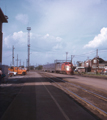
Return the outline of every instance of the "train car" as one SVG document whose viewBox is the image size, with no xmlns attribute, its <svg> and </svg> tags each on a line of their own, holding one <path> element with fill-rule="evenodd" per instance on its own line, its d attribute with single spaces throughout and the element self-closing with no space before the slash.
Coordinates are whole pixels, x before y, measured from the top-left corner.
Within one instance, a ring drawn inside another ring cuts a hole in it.
<svg viewBox="0 0 107 120">
<path fill-rule="evenodd" d="M 72 68 L 73 64 L 72 66 L 70 62 L 64 62 L 62 63 L 58 62 L 60 63 L 55 63 L 51 64 L 43 65 L 43 71 L 50 72 L 63 73 L 69 74 L 73 71 Z"/>
<path fill-rule="evenodd" d="M 55 72 L 55 64 L 53 63 L 51 64 L 43 65 L 43 69 L 42 70 L 46 72 Z"/>
</svg>

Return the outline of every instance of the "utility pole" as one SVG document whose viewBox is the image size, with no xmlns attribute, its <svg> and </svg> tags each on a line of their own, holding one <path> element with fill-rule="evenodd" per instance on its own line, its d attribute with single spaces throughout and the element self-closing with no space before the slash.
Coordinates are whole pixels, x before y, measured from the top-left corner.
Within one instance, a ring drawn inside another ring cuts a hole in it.
<svg viewBox="0 0 107 120">
<path fill-rule="evenodd" d="M 29 71 L 30 59 L 30 33 L 31 27 L 27 27 L 28 33 L 28 69 Z"/>
<path fill-rule="evenodd" d="M 28 66 L 28 59 L 26 59 L 26 69 Z"/>
<path fill-rule="evenodd" d="M 71 74 L 73 75 L 74 74 L 73 71 L 73 66 L 72 61 L 75 56 L 76 55 L 71 55 L 71 71 L 72 69 Z"/>
<path fill-rule="evenodd" d="M 17 67 L 18 67 L 18 63 L 19 59 L 18 58 L 18 53 L 17 55 L 17 60 L 16 58 L 17 63 Z"/>
<path fill-rule="evenodd" d="M 97 59 L 98 57 L 98 48 L 96 51 L 96 73 L 97 75 L 98 63 Z"/>
<path fill-rule="evenodd" d="M 20 67 L 21 65 L 21 58 L 20 60 Z"/>
<path fill-rule="evenodd" d="M 72 61 L 75 56 L 76 55 L 71 55 L 71 63 L 72 65 Z"/>
<path fill-rule="evenodd" d="M 23 65 L 24 67 L 24 63 L 23 61 Z"/>
<path fill-rule="evenodd" d="M 13 45 L 12 50 L 12 64 L 14 67 L 14 49 L 15 49 Z"/>
<path fill-rule="evenodd" d="M 17 64 L 17 73 L 18 71 L 18 63 L 19 59 L 18 58 L 18 53 L 17 55 L 17 60 L 16 58 Z"/>
<path fill-rule="evenodd" d="M 98 48 L 96 51 L 96 57 L 98 57 Z"/>
<path fill-rule="evenodd" d="M 66 63 L 67 61 L 67 56 L 68 52 L 66 52 Z"/>
</svg>

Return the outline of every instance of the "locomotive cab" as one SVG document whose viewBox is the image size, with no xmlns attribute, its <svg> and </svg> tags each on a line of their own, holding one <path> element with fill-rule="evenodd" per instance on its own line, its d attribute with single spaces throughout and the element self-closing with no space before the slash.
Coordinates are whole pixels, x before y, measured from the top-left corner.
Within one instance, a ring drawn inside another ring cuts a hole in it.
<svg viewBox="0 0 107 120">
<path fill-rule="evenodd" d="M 70 74 L 71 72 L 71 63 L 67 62 L 64 63 L 64 69 L 66 70 L 64 70 L 66 74 Z"/>
</svg>

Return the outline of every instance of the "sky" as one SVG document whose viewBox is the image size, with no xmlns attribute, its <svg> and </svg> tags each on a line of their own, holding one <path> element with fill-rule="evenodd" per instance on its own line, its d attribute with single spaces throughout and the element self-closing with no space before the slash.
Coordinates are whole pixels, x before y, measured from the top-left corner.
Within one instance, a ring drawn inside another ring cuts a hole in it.
<svg viewBox="0 0 107 120">
<path fill-rule="evenodd" d="M 30 34 L 30 65 L 43 65 L 49 63 L 54 63 L 54 60 L 66 60 L 66 54 L 67 56 L 67 60 L 71 60 L 71 55 L 74 55 L 73 61 L 74 65 L 77 61 L 84 61 L 88 59 L 93 59 L 96 55 L 96 51 L 98 48 L 98 55 L 105 60 L 107 60 L 107 54 L 106 56 L 107 48 L 107 0 L 0 0 L 0 7 L 4 14 L 8 16 L 8 23 L 3 23 L 3 53 L 2 64 L 8 65 L 12 64 L 12 47 L 15 46 L 14 52 L 14 56 L 15 66 L 17 63 L 17 54 L 22 66 L 24 64 L 26 67 L 26 62 L 28 58 L 28 34 L 27 27 L 31 27 Z M 65 53 L 68 52 L 68 54 Z"/>
</svg>

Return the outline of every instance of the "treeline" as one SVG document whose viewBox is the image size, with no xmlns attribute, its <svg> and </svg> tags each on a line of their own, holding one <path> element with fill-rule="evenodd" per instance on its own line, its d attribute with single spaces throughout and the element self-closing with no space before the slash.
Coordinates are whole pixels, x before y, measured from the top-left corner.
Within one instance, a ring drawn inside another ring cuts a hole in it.
<svg viewBox="0 0 107 120">
<path fill-rule="evenodd" d="M 42 65 L 40 65 L 34 68 L 37 70 L 42 70 L 43 66 Z"/>
</svg>

